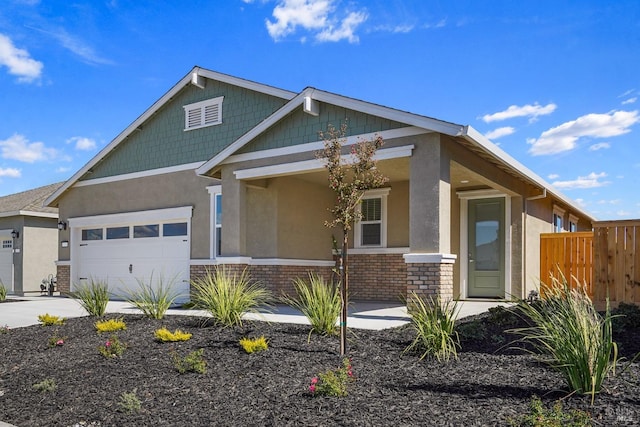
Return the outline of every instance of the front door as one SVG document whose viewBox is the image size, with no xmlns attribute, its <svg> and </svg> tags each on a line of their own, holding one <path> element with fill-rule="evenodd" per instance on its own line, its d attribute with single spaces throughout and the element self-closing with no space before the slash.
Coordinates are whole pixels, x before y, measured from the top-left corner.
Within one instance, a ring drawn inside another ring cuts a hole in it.
<svg viewBox="0 0 640 427">
<path fill-rule="evenodd" d="M 468 200 L 468 296 L 486 298 L 505 298 L 505 198 L 491 198 L 489 199 L 474 199 Z"/>
</svg>

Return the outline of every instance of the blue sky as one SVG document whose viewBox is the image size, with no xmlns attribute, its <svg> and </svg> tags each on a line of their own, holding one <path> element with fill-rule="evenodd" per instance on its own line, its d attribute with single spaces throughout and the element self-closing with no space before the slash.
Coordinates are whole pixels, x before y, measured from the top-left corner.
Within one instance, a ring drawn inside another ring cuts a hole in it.
<svg viewBox="0 0 640 427">
<path fill-rule="evenodd" d="M 143 0 L 4 0 L 0 13 L 0 196 L 67 179 L 166 92 L 195 65 L 297 92 L 308 86 L 476 128 L 505 151 L 566 194 L 599 219 L 640 218 L 640 148 L 640 4 L 637 0 L 595 1 L 538 1 L 254 0 L 181 1 Z"/>
</svg>

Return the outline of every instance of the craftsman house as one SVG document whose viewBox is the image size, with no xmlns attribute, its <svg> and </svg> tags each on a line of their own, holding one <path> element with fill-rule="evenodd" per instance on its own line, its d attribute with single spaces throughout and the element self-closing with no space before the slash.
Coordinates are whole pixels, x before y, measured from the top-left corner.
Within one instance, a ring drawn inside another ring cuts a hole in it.
<svg viewBox="0 0 640 427">
<path fill-rule="evenodd" d="M 377 153 L 378 167 L 389 179 L 387 186 L 367 192 L 361 205 L 366 215 L 354 228 L 350 253 L 350 291 L 355 300 L 397 300 L 412 290 L 459 298 L 496 298 L 523 297 L 537 285 L 539 262 L 539 233 L 563 229 L 591 229 L 592 218 L 559 192 L 470 127 L 386 107 L 311 88 L 296 93 L 195 67 L 45 201 L 47 207 L 57 207 L 66 229 L 61 231 L 57 269 L 59 287 L 64 291 L 89 278 L 107 279 L 116 296 L 136 285 L 136 278 L 170 277 L 178 289 L 188 295 L 189 280 L 216 264 L 244 267 L 277 294 L 291 289 L 291 279 L 312 270 L 329 275 L 332 267 L 332 234 L 340 232 L 324 227 L 334 197 L 327 184 L 327 174 L 315 153 L 323 146 L 317 132 L 348 120 L 347 144 L 381 135 L 386 143 Z"/>
</svg>

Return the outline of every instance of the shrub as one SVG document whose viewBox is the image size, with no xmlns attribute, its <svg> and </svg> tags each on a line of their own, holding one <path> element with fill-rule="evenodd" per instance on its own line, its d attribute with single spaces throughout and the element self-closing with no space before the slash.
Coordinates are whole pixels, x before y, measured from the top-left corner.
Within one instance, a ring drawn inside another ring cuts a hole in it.
<svg viewBox="0 0 640 427">
<path fill-rule="evenodd" d="M 7 290 L 1 280 L 0 281 L 0 302 L 4 302 L 6 300 L 7 294 Z"/>
<path fill-rule="evenodd" d="M 534 396 L 530 404 L 530 413 L 517 420 L 509 419 L 510 426 L 529 427 L 584 427 L 592 425 L 591 416 L 587 413 L 578 409 L 567 412 L 563 410 L 561 401 L 557 401 L 554 405 L 552 409 L 546 409 L 538 397 Z"/>
<path fill-rule="evenodd" d="M 148 283 L 141 279 L 136 278 L 138 285 L 138 290 L 130 293 L 126 298 L 128 302 L 138 309 L 147 317 L 155 319 L 162 319 L 170 307 L 179 296 L 179 295 L 173 292 L 173 284 L 175 281 L 175 277 L 167 282 L 161 275 L 154 285 L 153 274 L 152 274 Z"/>
<path fill-rule="evenodd" d="M 128 393 L 124 392 L 120 395 L 120 399 L 118 403 L 119 407 L 122 412 L 129 413 L 136 412 L 141 409 L 141 402 L 136 393 L 138 389 L 134 389 L 133 391 Z"/>
<path fill-rule="evenodd" d="M 458 302 L 451 300 L 442 303 L 439 297 L 434 299 L 430 296 L 428 302 L 413 292 L 407 304 L 413 327 L 417 335 L 412 343 L 406 348 L 405 352 L 419 349 L 423 351 L 420 360 L 428 355 L 435 356 L 437 360 L 447 362 L 452 358 L 457 359 L 457 349 L 459 345 L 459 337 L 455 329 L 455 319 L 459 311 Z"/>
<path fill-rule="evenodd" d="M 4 326 L 0 327 L 0 334 L 5 334 L 9 332 L 10 330 L 9 326 L 5 324 Z"/>
<path fill-rule="evenodd" d="M 54 316 L 47 313 L 46 313 L 42 315 L 38 315 L 38 321 L 44 326 L 56 326 L 63 325 L 66 320 L 65 318 L 62 318 L 58 316 Z"/>
<path fill-rule="evenodd" d="M 612 310 L 613 324 L 614 331 L 617 333 L 621 333 L 627 330 L 640 328 L 640 305 L 632 304 L 621 302 L 616 309 Z"/>
<path fill-rule="evenodd" d="M 63 337 L 59 336 L 57 330 L 55 334 L 49 338 L 48 343 L 49 347 L 59 347 L 64 345 L 67 339 L 67 337 Z"/>
<path fill-rule="evenodd" d="M 197 308 L 207 311 L 212 317 L 215 323 L 227 326 L 242 325 L 242 314 L 249 312 L 256 312 L 259 307 L 268 306 L 272 298 L 270 292 L 251 279 L 245 268 L 240 275 L 228 271 L 226 267 L 217 267 L 214 272 L 207 271 L 205 275 L 192 281 L 193 299 Z"/>
<path fill-rule="evenodd" d="M 320 275 L 310 272 L 309 274 L 308 281 L 298 278 L 294 279 L 294 284 L 297 295 L 297 299 L 293 299 L 289 297 L 284 297 L 283 300 L 286 304 L 290 305 L 302 312 L 310 322 L 312 328 L 308 338 L 314 332 L 321 334 L 328 335 L 335 334 L 338 330 L 337 320 L 341 311 L 341 299 L 339 288 L 331 283 L 329 283 Z"/>
<path fill-rule="evenodd" d="M 76 286 L 77 291 L 70 293 L 70 296 L 84 308 L 90 316 L 102 317 L 106 311 L 109 298 L 108 286 L 106 282 L 91 278 L 89 284 L 80 284 Z"/>
<path fill-rule="evenodd" d="M 54 378 L 48 378 L 38 383 L 33 384 L 33 388 L 37 391 L 42 392 L 52 392 L 56 390 L 57 389 L 57 385 Z"/>
<path fill-rule="evenodd" d="M 113 332 L 121 330 L 126 330 L 126 325 L 125 321 L 121 318 L 117 318 L 115 319 L 103 320 L 95 322 L 95 327 L 98 333 L 107 332 Z"/>
<path fill-rule="evenodd" d="M 321 373 L 317 376 L 312 378 L 309 390 L 313 395 L 320 395 L 342 397 L 347 396 L 348 392 L 348 384 L 356 380 L 352 371 L 351 359 L 347 358 L 343 359 L 342 367 Z"/>
<path fill-rule="evenodd" d="M 267 341 L 264 336 L 257 338 L 242 338 L 239 342 L 240 346 L 243 348 L 246 353 L 251 354 L 255 352 L 263 351 L 268 349 L 268 345 Z"/>
<path fill-rule="evenodd" d="M 530 327 L 516 329 L 509 331 L 521 335 L 523 343 L 531 343 L 536 351 L 542 355 L 544 361 L 561 373 L 572 391 L 582 394 L 590 394 L 593 402 L 596 393 L 600 391 L 602 383 L 609 371 L 615 368 L 617 357 L 617 345 L 612 339 L 612 316 L 610 312 L 608 300 L 604 318 L 597 312 L 583 286 L 571 290 L 565 278 L 561 280 L 555 279 L 541 300 L 533 304 L 519 304 L 518 309 L 533 322 Z"/>
<path fill-rule="evenodd" d="M 173 351 L 172 358 L 175 368 L 182 374 L 189 372 L 194 372 L 202 374 L 206 372 L 206 361 L 203 357 L 204 350 L 203 348 L 193 351 L 183 358 Z"/>
<path fill-rule="evenodd" d="M 186 341 L 193 337 L 191 333 L 181 331 L 181 330 L 177 329 L 173 332 L 172 332 L 165 328 L 160 328 L 162 329 L 157 329 L 154 333 L 156 340 L 163 342 L 171 342 Z"/>
<path fill-rule="evenodd" d="M 126 344 L 121 342 L 116 335 L 111 335 L 109 339 L 102 345 L 98 349 L 101 354 L 107 358 L 114 358 L 122 356 L 126 348 Z"/>
</svg>

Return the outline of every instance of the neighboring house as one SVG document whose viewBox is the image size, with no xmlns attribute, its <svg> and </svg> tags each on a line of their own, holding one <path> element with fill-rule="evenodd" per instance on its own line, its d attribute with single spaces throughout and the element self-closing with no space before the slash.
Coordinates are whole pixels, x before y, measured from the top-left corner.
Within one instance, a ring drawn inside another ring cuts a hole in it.
<svg viewBox="0 0 640 427">
<path fill-rule="evenodd" d="M 55 276 L 56 272 L 56 267 L 55 263 L 58 258 L 58 209 L 54 207 L 43 207 L 44 200 L 61 187 L 62 183 L 57 183 L 11 195 L 0 197 L 0 279 L 5 287 L 11 294 L 20 295 L 30 292 L 40 292 L 43 279 Z"/>
<path fill-rule="evenodd" d="M 57 273 L 60 290 L 68 290 L 80 282 L 96 278 L 108 280 L 116 295 L 136 286 L 136 279 L 148 280 L 151 275 L 172 279 L 181 291 L 188 292 L 189 281 L 212 266 L 222 264 L 240 268 L 248 267 L 252 275 L 278 293 L 292 290 L 291 279 L 312 270 L 329 275 L 332 268 L 332 235 L 341 232 L 324 227 L 334 197 L 327 184 L 327 173 L 315 153 L 324 146 L 317 133 L 348 119 L 348 146 L 359 138 L 384 137 L 385 146 L 377 152 L 378 168 L 391 179 L 386 187 L 367 192 L 363 204 L 366 215 L 355 227 L 350 254 L 350 289 L 353 299 L 396 300 L 411 291 L 465 298 L 495 298 L 524 297 L 538 285 L 539 233 L 565 229 L 590 230 L 593 218 L 544 181 L 469 126 L 460 125 L 361 101 L 311 88 L 296 93 L 195 67 L 49 198 L 45 205 L 59 208 L 60 217 L 69 227 L 60 234 L 61 242 Z"/>
</svg>

